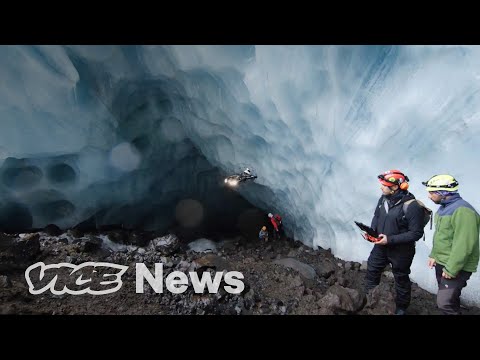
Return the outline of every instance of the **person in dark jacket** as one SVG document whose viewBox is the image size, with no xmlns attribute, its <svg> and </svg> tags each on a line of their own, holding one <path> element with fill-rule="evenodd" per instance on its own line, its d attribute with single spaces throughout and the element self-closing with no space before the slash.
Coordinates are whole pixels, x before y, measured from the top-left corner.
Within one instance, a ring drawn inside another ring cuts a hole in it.
<svg viewBox="0 0 480 360">
<path fill-rule="evenodd" d="M 269 232 L 268 234 L 267 227 L 265 226 L 263 226 L 260 231 L 259 234 L 259 240 L 261 241 L 268 242 Z"/>
<path fill-rule="evenodd" d="M 415 253 L 416 241 L 423 236 L 424 220 L 424 211 L 418 203 L 414 200 L 408 207 L 407 215 L 403 212 L 403 203 L 416 197 L 407 190 L 409 178 L 399 170 L 390 170 L 378 176 L 381 186 L 382 195 L 379 200 L 370 226 L 379 233 L 379 241 L 375 243 L 367 262 L 366 290 L 370 291 L 380 283 L 382 273 L 387 265 L 391 265 L 395 281 L 396 296 L 395 300 L 396 306 L 395 315 L 405 315 L 411 300 L 411 282 L 409 277 L 410 269 Z"/>
</svg>

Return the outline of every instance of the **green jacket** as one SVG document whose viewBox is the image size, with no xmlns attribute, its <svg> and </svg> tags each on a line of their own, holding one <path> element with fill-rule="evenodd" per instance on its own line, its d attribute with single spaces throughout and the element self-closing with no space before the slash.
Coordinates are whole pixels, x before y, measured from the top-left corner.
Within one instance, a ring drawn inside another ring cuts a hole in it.
<svg viewBox="0 0 480 360">
<path fill-rule="evenodd" d="M 446 200 L 442 200 L 441 206 L 435 215 L 435 232 L 433 238 L 433 246 L 430 257 L 435 259 L 436 263 L 443 265 L 445 273 L 453 277 L 457 275 L 460 270 L 471 272 L 476 272 L 479 261 L 479 240 L 480 216 L 470 204 L 461 198 L 459 194 L 453 194 Z"/>
</svg>

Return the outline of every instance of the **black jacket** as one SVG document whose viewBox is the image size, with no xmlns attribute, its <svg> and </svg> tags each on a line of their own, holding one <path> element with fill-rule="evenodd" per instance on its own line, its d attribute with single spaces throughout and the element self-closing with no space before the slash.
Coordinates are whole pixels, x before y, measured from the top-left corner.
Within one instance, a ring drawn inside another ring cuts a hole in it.
<svg viewBox="0 0 480 360">
<path fill-rule="evenodd" d="M 398 194 L 396 194 L 389 199 L 389 197 L 382 196 L 379 200 L 372 220 L 371 227 L 379 233 L 387 235 L 388 244 L 398 244 L 418 241 L 423 235 L 424 230 L 423 218 L 424 220 L 424 211 L 416 201 L 409 204 L 407 214 L 403 213 L 403 204 L 407 201 L 416 197 L 407 191 L 402 191 Z M 388 205 L 389 209 L 387 214 L 384 203 L 385 201 Z"/>
</svg>

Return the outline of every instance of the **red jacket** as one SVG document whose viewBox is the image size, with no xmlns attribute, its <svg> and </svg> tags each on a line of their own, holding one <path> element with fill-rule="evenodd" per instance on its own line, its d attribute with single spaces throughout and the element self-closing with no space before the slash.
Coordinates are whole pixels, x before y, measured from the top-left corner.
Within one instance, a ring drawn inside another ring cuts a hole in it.
<svg viewBox="0 0 480 360">
<path fill-rule="evenodd" d="M 281 220 L 277 220 L 276 218 L 278 215 L 273 216 L 275 217 L 270 218 L 270 220 L 276 232 L 277 231 L 278 233 L 279 229 L 279 226 L 283 225 L 282 224 Z"/>
</svg>

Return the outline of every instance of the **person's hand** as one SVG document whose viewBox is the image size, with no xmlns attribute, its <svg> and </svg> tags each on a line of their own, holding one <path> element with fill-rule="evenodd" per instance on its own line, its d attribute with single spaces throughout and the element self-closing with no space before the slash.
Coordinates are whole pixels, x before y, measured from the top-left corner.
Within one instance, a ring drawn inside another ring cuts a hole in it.
<svg viewBox="0 0 480 360">
<path fill-rule="evenodd" d="M 452 277 L 443 271 L 442 273 L 442 277 L 446 279 L 452 279 Z"/>
<path fill-rule="evenodd" d="M 430 269 L 434 267 L 436 264 L 436 260 L 433 258 L 429 258 L 428 261 L 428 266 Z"/>
<path fill-rule="evenodd" d="M 384 234 L 380 234 L 379 237 L 380 241 L 379 239 L 375 244 L 382 245 L 386 245 L 388 243 L 388 239 L 387 235 Z"/>
</svg>

